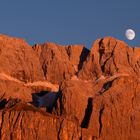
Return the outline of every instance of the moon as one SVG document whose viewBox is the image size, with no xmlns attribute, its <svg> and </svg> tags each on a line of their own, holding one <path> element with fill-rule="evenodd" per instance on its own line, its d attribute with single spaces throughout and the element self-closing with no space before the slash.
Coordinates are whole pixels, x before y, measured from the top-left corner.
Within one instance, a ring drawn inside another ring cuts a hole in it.
<svg viewBox="0 0 140 140">
<path fill-rule="evenodd" d="M 135 37 L 135 31 L 131 29 L 127 29 L 125 33 L 126 38 L 129 40 L 133 40 Z"/>
</svg>

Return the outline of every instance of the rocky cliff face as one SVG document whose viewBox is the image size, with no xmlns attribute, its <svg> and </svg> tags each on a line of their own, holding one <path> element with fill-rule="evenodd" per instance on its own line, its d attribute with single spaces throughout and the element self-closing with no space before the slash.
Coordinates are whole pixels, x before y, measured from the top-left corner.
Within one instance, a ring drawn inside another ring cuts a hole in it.
<svg viewBox="0 0 140 140">
<path fill-rule="evenodd" d="M 58 104 L 56 109 L 58 110 L 57 115 L 60 111 L 60 116 L 64 116 L 71 119 L 76 119 L 78 123 L 81 127 L 83 131 L 86 131 L 84 137 L 89 138 L 91 137 L 97 139 L 105 139 L 110 140 L 115 139 L 119 140 L 120 139 L 124 140 L 131 139 L 138 139 L 139 135 L 139 124 L 138 122 L 140 113 L 139 112 L 140 103 L 139 100 L 140 95 L 139 92 L 140 85 L 139 79 L 126 75 L 118 75 L 116 76 L 112 76 L 105 79 L 101 79 L 96 82 L 85 82 L 80 80 L 74 81 L 69 81 L 62 85 L 61 92 L 62 90 L 61 97 L 57 104 Z"/>
<path fill-rule="evenodd" d="M 103 75 L 106 76 L 110 76 L 119 73 L 123 73 L 131 75 L 139 76 L 140 58 L 139 52 L 140 54 L 140 49 L 135 47 L 136 48 L 132 48 L 125 43 L 121 41 L 111 37 L 107 37 L 105 38 L 96 40 L 91 49 L 90 54 L 89 54 L 85 63 L 82 69 L 79 73 L 79 78 L 84 79 L 94 79 L 98 78 Z"/>
<path fill-rule="evenodd" d="M 140 118 L 140 61 L 140 48 L 132 48 L 124 42 L 111 37 L 104 37 L 106 38 L 96 40 L 90 51 L 82 45 L 78 45 L 62 46 L 52 43 L 37 44 L 32 47 L 28 45 L 24 40 L 1 35 L 0 38 L 0 101 L 0 139 L 5 140 L 15 139 L 20 140 L 24 139 L 29 140 L 77 140 L 138 140 L 140 137 L 140 126 L 139 122 Z M 37 108 L 32 101 L 32 93 L 38 93 L 41 91 L 55 91 L 57 98 L 52 111 L 48 113 L 45 108 Z"/>
<path fill-rule="evenodd" d="M 52 43 L 46 43 L 44 44 L 36 44 L 33 48 L 38 56 L 43 70 L 44 72 L 44 76 L 46 80 L 51 82 L 54 83 L 60 84 L 61 83 L 66 79 L 67 80 L 71 78 L 72 76 L 76 74 L 81 67 L 83 62 L 86 58 L 86 57 L 89 52 L 90 51 L 83 46 L 81 45 L 65 46 L 67 47 L 62 46 Z"/>
<path fill-rule="evenodd" d="M 40 63 L 38 58 L 31 47 L 31 46 L 28 45 L 24 40 L 10 37 L 4 35 L 0 35 L 0 64 L 1 64 L 0 68 L 0 72 L 3 72 L 22 81 L 26 82 L 27 81 L 31 81 L 42 80 L 43 78 L 43 72 L 41 68 Z"/>
<path fill-rule="evenodd" d="M 1 140 L 9 140 L 13 139 L 22 140 L 59 140 L 64 140 L 73 139 L 75 140 L 80 139 L 81 135 L 81 130 L 78 126 L 74 121 L 68 120 L 64 118 L 58 118 L 57 116 L 53 116 L 37 109 L 31 105 L 28 104 L 23 102 L 18 102 L 11 106 L 10 105 L 5 108 L 5 110 L 1 111 L 0 114 L 0 127 L 1 131 L 0 132 Z"/>
</svg>

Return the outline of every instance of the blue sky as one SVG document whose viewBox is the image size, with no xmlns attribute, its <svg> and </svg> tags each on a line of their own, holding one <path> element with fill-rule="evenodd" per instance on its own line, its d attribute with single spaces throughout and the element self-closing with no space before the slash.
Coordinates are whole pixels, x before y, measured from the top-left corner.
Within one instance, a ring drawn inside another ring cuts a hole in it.
<svg viewBox="0 0 140 140">
<path fill-rule="evenodd" d="M 49 41 L 50 42 L 54 42 L 62 45 L 75 44 L 83 44 L 90 49 L 92 43 L 98 38 L 106 36 L 112 36 L 122 40 L 126 42 L 132 46 L 140 46 L 140 0 L 1 0 L 0 5 L 0 33 L 23 38 L 30 44 L 32 45 L 36 43 L 41 43 Z M 132 41 L 128 41 L 125 37 L 125 31 L 127 28 L 131 28 L 135 30 L 136 34 L 136 38 Z"/>
</svg>

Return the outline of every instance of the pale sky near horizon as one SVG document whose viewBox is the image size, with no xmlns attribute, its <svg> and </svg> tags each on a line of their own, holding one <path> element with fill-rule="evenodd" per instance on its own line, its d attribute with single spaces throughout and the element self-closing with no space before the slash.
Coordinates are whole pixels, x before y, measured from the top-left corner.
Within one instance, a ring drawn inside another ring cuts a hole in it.
<svg viewBox="0 0 140 140">
<path fill-rule="evenodd" d="M 140 46 L 140 15 L 139 17 L 140 9 L 140 0 L 68 0 L 22 0 L 2 0 L 0 4 L 0 33 L 23 38 L 30 44 L 32 45 L 36 43 L 50 42 L 54 42 L 62 45 L 75 44 L 84 44 L 88 48 L 90 48 L 92 43 L 98 38 L 101 38 L 105 36 L 112 36 L 124 41 L 132 46 Z M 132 28 L 136 33 L 136 37 L 133 41 L 128 41 L 125 37 L 125 29 Z"/>
</svg>

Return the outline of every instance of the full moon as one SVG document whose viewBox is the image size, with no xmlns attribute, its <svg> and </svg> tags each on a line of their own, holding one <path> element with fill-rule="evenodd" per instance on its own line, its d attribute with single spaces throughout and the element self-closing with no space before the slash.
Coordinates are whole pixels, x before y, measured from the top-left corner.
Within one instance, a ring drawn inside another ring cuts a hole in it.
<svg viewBox="0 0 140 140">
<path fill-rule="evenodd" d="M 129 40 L 133 40 L 135 37 L 135 31 L 131 29 L 127 29 L 125 33 L 126 38 Z"/>
</svg>

